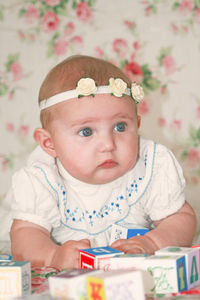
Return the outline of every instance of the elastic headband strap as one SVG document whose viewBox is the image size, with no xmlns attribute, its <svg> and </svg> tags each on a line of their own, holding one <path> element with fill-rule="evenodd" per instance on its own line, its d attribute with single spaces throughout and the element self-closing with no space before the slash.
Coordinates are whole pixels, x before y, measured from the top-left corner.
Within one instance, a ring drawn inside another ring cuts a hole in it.
<svg viewBox="0 0 200 300">
<path fill-rule="evenodd" d="M 59 103 L 75 98 L 79 98 L 80 92 L 79 92 L 75 89 L 73 90 L 71 90 L 60 93 L 53 96 L 49 98 L 42 100 L 39 105 L 40 110 L 42 110 Z M 110 86 L 98 86 L 97 89 L 94 94 L 110 94 L 111 92 Z M 131 92 L 129 88 L 128 87 L 126 91 L 124 94 L 131 96 Z"/>
</svg>

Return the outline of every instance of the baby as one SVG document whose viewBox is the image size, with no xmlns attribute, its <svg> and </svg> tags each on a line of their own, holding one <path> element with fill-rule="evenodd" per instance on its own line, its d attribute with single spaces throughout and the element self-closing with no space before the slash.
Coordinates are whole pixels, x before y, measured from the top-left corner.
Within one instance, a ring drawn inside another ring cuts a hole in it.
<svg viewBox="0 0 200 300">
<path fill-rule="evenodd" d="M 11 231 L 12 254 L 15 260 L 30 260 L 33 266 L 51 266 L 60 270 L 66 268 L 78 268 L 78 257 L 79 249 L 101 246 L 110 246 L 126 253 L 138 253 L 145 252 L 152 254 L 158 249 L 169 245 L 184 246 L 191 246 L 196 227 L 196 220 L 194 212 L 190 205 L 185 201 L 185 197 L 183 192 L 185 183 L 181 168 L 172 153 L 164 146 L 145 139 L 139 136 L 140 118 L 137 113 L 137 104 L 144 96 L 142 88 L 135 83 L 131 83 L 128 77 L 117 67 L 107 61 L 87 56 L 71 56 L 53 68 L 47 75 L 40 88 L 39 99 L 42 128 L 37 128 L 34 133 L 34 137 L 39 146 L 32 152 L 25 167 L 14 174 L 12 182 L 12 209 L 13 221 Z M 151 228 L 149 232 L 142 236 L 135 236 L 128 239 L 120 239 L 111 243 L 112 227 L 116 224 L 122 228 Z"/>
</svg>

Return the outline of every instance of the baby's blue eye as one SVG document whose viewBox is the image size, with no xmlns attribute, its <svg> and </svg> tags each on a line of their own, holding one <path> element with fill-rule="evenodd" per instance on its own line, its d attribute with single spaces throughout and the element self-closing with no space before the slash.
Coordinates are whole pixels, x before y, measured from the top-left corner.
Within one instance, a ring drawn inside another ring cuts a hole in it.
<svg viewBox="0 0 200 300">
<path fill-rule="evenodd" d="M 90 128 L 83 128 L 83 129 L 79 131 L 79 135 L 85 137 L 91 136 L 92 134 L 92 129 Z"/>
<path fill-rule="evenodd" d="M 120 122 L 116 124 L 114 128 L 114 130 L 120 132 L 124 132 L 126 128 L 126 124 L 124 122 Z"/>
</svg>

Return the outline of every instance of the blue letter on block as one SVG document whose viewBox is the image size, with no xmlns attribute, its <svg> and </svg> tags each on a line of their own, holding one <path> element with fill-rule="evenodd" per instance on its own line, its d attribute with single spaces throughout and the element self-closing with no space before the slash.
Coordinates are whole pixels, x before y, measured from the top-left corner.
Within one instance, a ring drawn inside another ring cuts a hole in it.
<svg viewBox="0 0 200 300">
<path fill-rule="evenodd" d="M 127 234 L 127 239 L 131 238 L 131 237 L 139 235 L 143 235 L 147 233 L 149 230 L 150 229 L 128 229 Z"/>
<path fill-rule="evenodd" d="M 178 285 L 178 290 L 180 291 L 184 291 L 188 289 L 187 284 L 186 266 L 185 263 L 185 258 L 184 256 L 182 257 L 181 258 L 177 260 L 177 269 Z"/>
</svg>

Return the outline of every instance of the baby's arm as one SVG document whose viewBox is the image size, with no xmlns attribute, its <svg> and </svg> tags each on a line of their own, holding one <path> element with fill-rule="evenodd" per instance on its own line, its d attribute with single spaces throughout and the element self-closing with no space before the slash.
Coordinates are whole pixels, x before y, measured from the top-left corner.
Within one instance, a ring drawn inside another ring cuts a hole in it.
<svg viewBox="0 0 200 300">
<path fill-rule="evenodd" d="M 30 222 L 19 220 L 14 220 L 10 233 L 11 239 L 12 250 L 13 260 L 26 260 L 31 261 L 31 266 L 51 266 L 61 270 L 65 268 L 78 268 L 78 259 L 79 249 L 90 248 L 90 240 L 84 239 L 79 241 L 75 241 L 71 240 L 67 242 L 60 246 L 56 244 L 52 241 L 50 237 L 50 233 L 44 228 L 38 225 L 34 224 Z"/>
<path fill-rule="evenodd" d="M 126 253 L 135 253 L 146 252 L 152 254 L 157 250 L 167 246 L 186 246 L 190 247 L 192 243 L 194 236 L 196 228 L 196 217 L 194 211 L 190 205 L 186 202 L 179 211 L 159 221 L 154 221 L 155 228 L 143 236 L 139 236 L 133 237 L 127 240 L 122 239 L 114 242 L 111 246 L 112 247 L 125 252 Z"/>
</svg>

